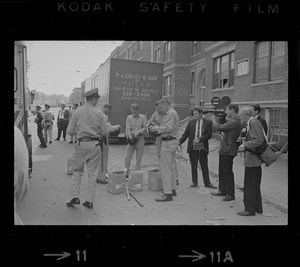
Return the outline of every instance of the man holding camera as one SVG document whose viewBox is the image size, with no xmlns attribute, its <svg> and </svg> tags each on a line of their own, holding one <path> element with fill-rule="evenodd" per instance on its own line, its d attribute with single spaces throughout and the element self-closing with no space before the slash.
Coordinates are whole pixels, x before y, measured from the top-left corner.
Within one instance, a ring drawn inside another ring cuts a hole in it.
<svg viewBox="0 0 300 267">
<path fill-rule="evenodd" d="M 218 192 L 211 194 L 217 196 L 225 196 L 224 201 L 230 201 L 235 200 L 234 178 L 233 167 L 233 160 L 237 153 L 237 140 L 240 134 L 241 130 L 241 120 L 239 114 L 238 116 L 239 109 L 238 105 L 231 103 L 225 108 L 226 116 L 228 120 L 223 124 L 221 124 L 216 120 L 215 116 L 212 116 L 213 126 L 215 130 L 223 132 L 224 134 L 219 151 L 219 188 Z"/>
<path fill-rule="evenodd" d="M 198 187 L 198 173 L 197 175 L 198 160 L 200 163 L 205 187 L 216 189 L 217 187 L 213 185 L 210 181 L 209 177 L 208 162 L 208 158 L 209 146 L 208 141 L 211 137 L 212 133 L 212 122 L 202 117 L 203 113 L 201 107 L 195 107 L 193 110 L 193 115 L 194 119 L 189 122 L 182 136 L 178 141 L 178 145 L 181 145 L 188 137 L 189 139 L 187 149 L 187 153 L 189 153 L 189 157 L 191 164 L 192 179 L 192 183 L 191 187 Z"/>
</svg>

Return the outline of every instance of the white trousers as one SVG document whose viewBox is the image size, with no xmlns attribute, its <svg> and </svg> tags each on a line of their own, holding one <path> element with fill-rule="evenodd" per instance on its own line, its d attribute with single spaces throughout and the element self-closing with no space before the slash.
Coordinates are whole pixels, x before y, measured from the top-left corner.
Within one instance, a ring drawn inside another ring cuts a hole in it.
<svg viewBox="0 0 300 267">
<path fill-rule="evenodd" d="M 174 191 L 176 188 L 176 173 L 175 168 L 177 171 L 177 168 L 175 158 L 175 154 L 177 149 L 178 143 L 176 139 L 169 141 L 162 141 L 161 146 L 161 154 L 160 161 L 161 173 L 163 185 L 163 189 L 165 194 L 171 194 L 173 189 Z"/>
</svg>

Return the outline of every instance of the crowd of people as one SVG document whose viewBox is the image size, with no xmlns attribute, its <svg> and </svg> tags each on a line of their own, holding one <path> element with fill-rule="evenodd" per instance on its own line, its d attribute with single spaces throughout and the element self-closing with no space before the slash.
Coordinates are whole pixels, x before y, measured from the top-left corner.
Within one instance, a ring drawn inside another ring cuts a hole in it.
<svg viewBox="0 0 300 267">
<path fill-rule="evenodd" d="M 176 188 L 178 184 L 178 173 L 175 156 L 177 150 L 188 138 L 187 152 L 189 156 L 191 167 L 191 187 L 198 187 L 198 161 L 201 167 L 204 186 L 213 189 L 219 189 L 211 194 L 217 196 L 224 196 L 223 201 L 235 201 L 234 175 L 233 168 L 233 159 L 239 152 L 244 154 L 244 211 L 237 212 L 240 216 L 252 216 L 263 211 L 260 187 L 262 172 L 261 167 L 263 163 L 259 155 L 255 153 L 253 149 L 259 146 L 264 142 L 267 131 L 266 121 L 260 116 L 260 106 L 256 104 L 239 109 L 237 104 L 230 103 L 226 108 L 226 123 L 220 123 L 218 117 L 213 115 L 208 119 L 204 118 L 203 111 L 200 107 L 196 107 L 192 110 L 193 114 L 193 119 L 189 121 L 181 137 L 178 136 L 179 126 L 179 117 L 167 97 L 155 102 L 155 111 L 149 120 L 139 112 L 139 107 L 135 102 L 131 106 L 131 114 L 127 116 L 125 133 L 127 141 L 124 166 L 125 177 L 130 178 L 130 167 L 134 152 L 136 156 L 136 169 L 141 171 L 141 166 L 145 143 L 144 136 L 148 131 L 151 136 L 156 137 L 157 155 L 163 186 L 162 196 L 154 200 L 158 202 L 172 201 L 177 195 Z M 112 125 L 107 118 L 113 107 L 107 103 L 103 106 L 102 111 L 96 108 L 99 97 L 98 88 L 85 92 L 86 103 L 79 108 L 75 103 L 72 111 L 66 109 L 63 103 L 57 117 L 58 134 L 56 140 L 60 140 L 62 134 L 65 141 L 66 134 L 70 135 L 70 143 L 75 142 L 76 144 L 72 158 L 72 167 L 73 173 L 70 188 L 70 200 L 65 204 L 70 207 L 80 204 L 80 188 L 82 176 L 86 166 L 88 177 L 88 189 L 87 198 L 83 205 L 91 210 L 95 201 L 96 183 L 107 184 L 108 174 L 109 136 L 116 136 L 120 133 L 121 125 Z M 36 107 L 36 119 L 38 136 L 41 142 L 40 148 L 47 147 L 46 142 L 52 143 L 52 133 L 54 116 L 49 106 L 45 105 L 46 112 L 42 112 L 40 106 Z M 208 163 L 209 143 L 213 130 L 222 134 L 222 139 L 219 150 L 219 182 L 218 187 L 212 184 L 209 177 Z M 15 163 L 15 183 L 21 176 L 22 181 L 26 180 L 23 171 L 21 175 Z M 26 182 L 22 182 L 23 192 L 27 190 Z M 15 129 L 15 139 L 18 135 Z M 16 221 L 20 220 L 16 214 Z M 17 197 L 15 203 L 21 198 Z"/>
<path fill-rule="evenodd" d="M 144 135 L 149 130 L 150 136 L 156 136 L 157 154 L 163 185 L 163 193 L 161 197 L 154 199 L 158 202 L 172 201 L 173 197 L 177 196 L 176 187 L 178 183 L 178 174 L 175 157 L 177 148 L 188 139 L 187 151 L 189 155 L 191 166 L 192 187 L 198 187 L 198 176 L 197 169 L 199 161 L 201 167 L 204 186 L 213 189 L 218 188 L 210 182 L 208 167 L 209 140 L 213 130 L 223 133 L 223 137 L 219 151 L 219 180 L 218 191 L 211 193 L 215 196 L 224 196 L 223 201 L 231 201 L 235 200 L 233 161 L 238 152 L 244 153 L 245 176 L 244 191 L 244 199 L 245 209 L 237 214 L 244 216 L 250 216 L 256 213 L 262 213 L 262 204 L 260 188 L 261 178 L 261 169 L 262 159 L 250 149 L 261 145 L 264 141 L 265 122 L 263 118 L 258 115 L 260 110 L 259 104 L 245 107 L 240 110 L 238 105 L 231 103 L 226 108 L 226 122 L 221 124 L 214 114 L 210 119 L 204 118 L 202 109 L 198 107 L 193 109 L 193 120 L 189 121 L 182 136 L 178 138 L 179 122 L 179 117 L 168 99 L 164 98 L 154 104 L 156 110 L 148 121 L 145 115 L 141 114 L 136 103 L 131 105 L 131 114 L 127 116 L 125 133 L 128 143 L 126 148 L 125 163 L 124 162 L 126 177 L 130 177 L 130 167 L 134 152 L 136 156 L 136 169 L 141 170 L 141 165 L 145 142 Z M 86 93 L 86 105 L 73 115 L 67 130 L 68 134 L 72 135 L 76 134 L 78 139 L 83 145 L 78 144 L 75 150 L 73 158 L 73 176 L 71 188 L 71 199 L 66 205 L 71 206 L 80 203 L 79 196 L 80 181 L 85 163 L 88 171 L 89 181 L 88 199 L 84 206 L 92 208 L 95 197 L 95 182 L 107 183 L 107 156 L 101 155 L 99 151 L 94 155 L 95 146 L 100 145 L 103 151 L 105 146 L 108 152 L 108 133 L 120 129 L 120 125 L 115 126 L 109 125 L 106 115 L 95 108 L 99 97 L 98 90 L 94 89 Z M 85 117 L 92 112 L 96 113 L 95 117 L 90 116 L 90 122 Z M 241 136 L 245 140 L 241 143 L 237 143 Z M 112 107 L 108 105 L 107 115 Z M 82 129 L 76 132 L 75 128 Z M 97 158 L 102 156 L 102 161 Z"/>
</svg>

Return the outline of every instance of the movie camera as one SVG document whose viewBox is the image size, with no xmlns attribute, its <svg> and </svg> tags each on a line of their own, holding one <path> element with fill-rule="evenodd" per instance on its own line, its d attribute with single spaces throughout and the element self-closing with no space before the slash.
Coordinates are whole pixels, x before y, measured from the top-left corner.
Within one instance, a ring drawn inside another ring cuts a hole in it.
<svg viewBox="0 0 300 267">
<path fill-rule="evenodd" d="M 216 119 L 222 124 L 226 122 L 226 115 L 225 110 L 227 106 L 228 105 L 232 102 L 231 101 L 230 97 L 226 96 L 224 96 L 220 99 L 219 97 L 214 97 L 211 99 L 211 103 L 214 107 L 213 109 L 205 110 L 203 110 L 203 114 L 211 114 L 215 115 Z M 193 116 L 193 112 L 191 109 L 191 116 Z"/>
</svg>

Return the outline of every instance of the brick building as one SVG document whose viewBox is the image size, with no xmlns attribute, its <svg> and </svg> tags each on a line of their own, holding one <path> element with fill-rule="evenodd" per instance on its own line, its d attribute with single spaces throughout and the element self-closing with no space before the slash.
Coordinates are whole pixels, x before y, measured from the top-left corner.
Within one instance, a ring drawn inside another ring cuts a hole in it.
<svg viewBox="0 0 300 267">
<path fill-rule="evenodd" d="M 270 129 L 269 138 L 283 146 L 287 141 L 287 133 L 288 121 L 287 117 L 288 99 L 288 49 L 287 42 L 277 41 L 265 41 L 259 42 L 251 41 L 130 41 L 126 41 L 111 53 L 111 57 L 136 60 L 164 63 L 164 76 L 163 97 L 169 97 L 181 120 L 190 115 L 190 108 L 200 104 L 205 109 L 212 109 L 211 98 L 216 97 L 230 96 L 232 103 L 236 103 L 241 107 L 256 103 L 260 104 L 262 109 L 261 114 L 267 121 Z"/>
</svg>

